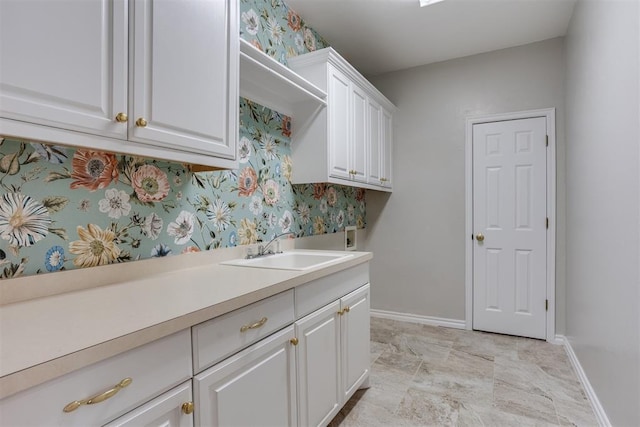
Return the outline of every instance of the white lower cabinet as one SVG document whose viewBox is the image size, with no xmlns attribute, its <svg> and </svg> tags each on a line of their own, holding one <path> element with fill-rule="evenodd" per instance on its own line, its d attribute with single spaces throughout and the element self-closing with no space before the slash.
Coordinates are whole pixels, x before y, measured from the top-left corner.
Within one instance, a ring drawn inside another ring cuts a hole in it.
<svg viewBox="0 0 640 427">
<path fill-rule="evenodd" d="M 134 427 L 138 426 L 155 427 L 193 427 L 193 413 L 192 390 L 191 381 L 187 381 L 181 385 L 167 392 L 153 400 L 108 424 L 104 427 Z"/>
<path fill-rule="evenodd" d="M 346 402 L 368 377 L 369 371 L 369 285 L 367 284 L 342 298 L 331 303 L 296 322 L 296 335 L 299 340 L 298 350 L 299 418 L 301 426 L 323 426 L 328 424 Z"/>
<path fill-rule="evenodd" d="M 208 369 L 194 377 L 195 413 L 196 426 L 264 426 L 283 427 L 297 425 L 295 361 L 294 340 L 294 326 L 290 326 Z"/>
<path fill-rule="evenodd" d="M 314 280 L 166 337 L 112 357 L 0 400 L 0 426 L 106 426 L 110 427 L 153 426 L 183 427 L 248 426 L 326 426 L 357 389 L 363 386 L 369 375 L 369 264 L 360 265 Z"/>
</svg>

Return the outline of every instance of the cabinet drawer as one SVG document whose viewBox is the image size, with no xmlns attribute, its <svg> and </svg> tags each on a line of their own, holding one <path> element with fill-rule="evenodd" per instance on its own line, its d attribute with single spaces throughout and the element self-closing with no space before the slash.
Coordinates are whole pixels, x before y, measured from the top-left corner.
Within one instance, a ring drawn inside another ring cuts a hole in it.
<svg viewBox="0 0 640 427">
<path fill-rule="evenodd" d="M 295 312 L 296 318 L 300 318 L 331 302 L 344 296 L 369 282 L 369 264 L 365 263 L 304 284 L 295 288 Z"/>
<path fill-rule="evenodd" d="M 0 401 L 0 426 L 86 426 L 102 425 L 135 408 L 156 396 L 190 378 L 192 374 L 190 352 L 190 335 L 188 329 L 94 364 L 4 399 Z M 72 402 L 90 398 L 113 388 L 125 378 L 132 378 L 131 384 L 121 389 L 113 396 L 99 403 L 81 406 L 71 412 L 64 412 L 63 408 Z"/>
<path fill-rule="evenodd" d="M 193 355 L 193 363 L 195 374 L 228 356 L 244 348 L 294 321 L 294 290 L 289 290 L 232 312 L 195 326 L 192 329 Z"/>
</svg>

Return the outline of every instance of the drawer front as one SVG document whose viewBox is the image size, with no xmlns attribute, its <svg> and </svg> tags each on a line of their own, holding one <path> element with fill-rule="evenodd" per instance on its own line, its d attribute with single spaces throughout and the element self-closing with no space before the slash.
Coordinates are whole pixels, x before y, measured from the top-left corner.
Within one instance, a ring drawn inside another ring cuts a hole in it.
<svg viewBox="0 0 640 427">
<path fill-rule="evenodd" d="M 81 369 L 4 399 L 0 401 L 0 425 L 5 426 L 100 426 L 118 417 L 190 378 L 192 374 L 190 351 L 190 337 L 189 330 L 185 330 Z M 71 412 L 64 412 L 63 408 L 75 400 L 84 400 L 103 393 L 113 388 L 125 378 L 131 378 L 132 382 L 109 398 L 99 403 L 79 406 Z"/>
<path fill-rule="evenodd" d="M 294 290 L 289 290 L 195 326 L 192 329 L 193 355 L 193 364 L 195 373 L 199 372 L 221 360 L 261 339 L 294 321 Z"/>
<path fill-rule="evenodd" d="M 298 319 L 353 291 L 369 282 L 369 263 L 365 263 L 304 284 L 295 288 L 295 316 Z"/>
</svg>

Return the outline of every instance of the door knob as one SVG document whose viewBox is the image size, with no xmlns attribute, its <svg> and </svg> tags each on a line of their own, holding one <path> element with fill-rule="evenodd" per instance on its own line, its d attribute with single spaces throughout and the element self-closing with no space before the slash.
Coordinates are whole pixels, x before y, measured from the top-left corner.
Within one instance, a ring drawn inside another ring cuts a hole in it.
<svg viewBox="0 0 640 427">
<path fill-rule="evenodd" d="M 136 126 L 141 127 L 146 127 L 148 123 L 146 122 L 148 121 L 141 117 L 136 120 Z"/>
<path fill-rule="evenodd" d="M 483 234 L 482 233 L 478 233 L 476 236 L 476 240 L 480 242 L 484 241 L 484 237 L 485 238 Z"/>
<path fill-rule="evenodd" d="M 128 121 L 128 117 L 126 113 L 121 112 L 116 115 L 116 121 L 120 123 L 123 123 Z"/>
</svg>

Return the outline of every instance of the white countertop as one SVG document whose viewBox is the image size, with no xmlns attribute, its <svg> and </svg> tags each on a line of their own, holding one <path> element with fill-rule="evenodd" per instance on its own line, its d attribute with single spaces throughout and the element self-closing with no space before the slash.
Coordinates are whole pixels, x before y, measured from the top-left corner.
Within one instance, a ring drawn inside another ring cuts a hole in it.
<svg viewBox="0 0 640 427">
<path fill-rule="evenodd" d="M 222 265 L 218 262 L 150 274 L 146 271 L 116 283 L 23 301 L 14 302 L 0 307 L 0 399 L 48 380 L 157 339 L 302 284 L 368 261 L 373 256 L 366 252 L 350 252 L 353 256 L 326 266 L 302 271 L 267 269 Z M 114 276 L 118 269 L 127 269 L 127 264 L 111 266 L 116 268 L 100 270 L 99 274 Z M 41 276 L 32 276 L 32 286 L 46 286 Z M 144 261 L 134 263 L 139 271 Z M 186 259 L 193 264 L 196 257 Z M 69 271 L 64 279 L 72 278 Z M 86 278 L 86 273 L 79 277 Z"/>
</svg>

